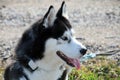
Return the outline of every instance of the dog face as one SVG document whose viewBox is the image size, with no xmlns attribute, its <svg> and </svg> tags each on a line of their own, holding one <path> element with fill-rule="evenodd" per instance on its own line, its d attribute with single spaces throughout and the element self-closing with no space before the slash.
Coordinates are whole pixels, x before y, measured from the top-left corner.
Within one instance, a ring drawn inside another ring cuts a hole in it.
<svg viewBox="0 0 120 80">
<path fill-rule="evenodd" d="M 85 54 L 87 50 L 86 49 L 82 44 L 77 41 L 73 35 L 74 30 L 73 30 L 71 25 L 69 21 L 68 20 L 68 16 L 67 14 L 65 2 L 63 2 L 60 8 L 57 13 L 56 15 L 55 12 L 53 5 L 52 7 L 51 5 L 48 11 L 43 18 L 43 19 L 40 20 L 31 26 L 33 27 L 31 28 L 24 33 L 22 38 L 16 50 L 18 57 L 22 55 L 22 56 L 24 55 L 23 53 L 29 57 L 34 60 L 49 58 L 55 59 L 59 57 L 59 59 L 71 66 L 79 67 L 79 63 L 78 59 Z"/>
<path fill-rule="evenodd" d="M 54 12 L 55 14 L 54 9 L 53 7 L 50 7 L 48 13 L 47 11 L 47 16 L 44 20 L 46 21 L 42 24 L 46 27 L 45 28 L 50 30 L 51 27 L 51 36 L 46 40 L 45 47 L 45 52 L 47 57 L 47 54 L 51 54 L 51 56 L 53 55 L 55 56 L 53 57 L 58 56 L 64 61 L 70 65 L 72 66 L 79 67 L 79 64 L 78 59 L 83 56 L 86 52 L 87 51 L 85 46 L 84 46 L 79 42 L 77 41 L 73 35 L 74 35 L 74 31 L 71 26 L 70 21 L 69 23 L 68 18 L 66 10 L 66 6 L 64 2 L 63 2 L 61 7 L 56 15 L 55 16 Z M 58 51 L 60 51 L 56 54 L 58 55 L 54 54 Z"/>
</svg>

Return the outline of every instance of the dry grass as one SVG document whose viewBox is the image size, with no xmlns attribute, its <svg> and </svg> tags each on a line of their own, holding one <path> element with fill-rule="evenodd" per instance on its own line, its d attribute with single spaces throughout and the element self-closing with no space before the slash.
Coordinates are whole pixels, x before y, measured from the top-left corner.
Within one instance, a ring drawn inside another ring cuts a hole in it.
<svg viewBox="0 0 120 80">
<path fill-rule="evenodd" d="M 97 57 L 96 59 L 92 59 L 87 62 L 83 63 L 85 64 L 81 66 L 81 70 L 77 71 L 78 70 L 73 70 L 69 77 L 69 80 L 120 80 L 120 68 L 115 61 L 109 60 L 104 57 Z"/>
<path fill-rule="evenodd" d="M 67 4 L 70 18 L 70 20 L 76 32 L 75 35 L 78 37 L 86 39 L 84 40 L 79 40 L 83 43 L 87 45 L 91 45 L 94 46 L 98 45 L 105 46 L 106 49 L 116 49 L 116 47 L 114 48 L 115 45 L 118 48 L 120 48 L 120 5 L 120 1 L 118 0 L 65 0 Z M 87 62 L 85 66 L 79 71 L 73 70 L 69 77 L 69 80 L 120 80 L 120 69 L 118 66 L 114 65 L 113 64 L 116 64 L 116 62 L 107 60 L 103 58 L 102 59 L 98 58 L 100 59 L 94 59 Z M 54 4 L 56 11 L 62 2 L 61 0 L 0 0 L 0 8 L 4 6 L 7 8 L 13 9 L 15 11 L 27 11 L 25 12 L 22 13 L 27 13 L 28 10 L 28 12 L 33 15 L 31 10 L 30 12 L 31 8 L 32 8 L 33 12 L 39 13 L 38 12 L 43 9 L 42 16 L 45 11 L 46 11 L 49 6 L 49 5 Z M 24 31 L 27 27 L 26 26 L 22 27 L 18 27 L 19 25 L 15 27 L 12 27 L 12 25 L 4 25 L 4 26 L 0 24 L 0 41 L 8 42 L 11 40 L 16 40 L 17 43 L 17 41 L 21 36 Z M 4 70 L 4 69 L 5 68 L 0 67 L 0 80 L 3 79 L 1 78 Z M 111 71 L 109 73 L 105 73 L 106 71 L 107 70 Z M 111 76 L 111 75 L 115 75 L 116 76 Z M 105 71 L 103 70 L 101 69 L 105 69 Z M 111 62 L 113 63 L 112 65 L 111 63 Z M 100 76 L 100 77 L 98 76 L 99 74 Z M 84 79 L 87 78 L 89 79 Z M 38 9 L 39 7 L 39 11 Z M 35 12 L 34 10 L 35 8 Z"/>
</svg>

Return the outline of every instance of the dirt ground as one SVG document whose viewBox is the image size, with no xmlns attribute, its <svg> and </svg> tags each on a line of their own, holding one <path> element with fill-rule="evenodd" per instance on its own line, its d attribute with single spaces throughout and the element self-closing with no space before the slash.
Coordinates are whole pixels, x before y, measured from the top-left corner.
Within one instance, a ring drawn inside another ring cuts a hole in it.
<svg viewBox="0 0 120 80">
<path fill-rule="evenodd" d="M 96 52 L 102 52 L 114 50 L 120 50 L 120 0 L 65 0 L 67 5 L 69 18 L 72 25 L 75 30 L 75 35 L 78 39 L 81 42 L 86 45 L 88 49 L 88 53 L 91 52 L 95 53 Z M 14 53 L 14 49 L 19 39 L 24 31 L 33 23 L 37 20 L 41 18 L 45 13 L 50 5 L 54 5 L 57 13 L 57 10 L 60 6 L 62 2 L 62 0 L 17 0 L 0 0 L 0 59 L 1 57 L 1 60 L 4 55 L 8 55 L 8 51 L 11 55 L 12 54 Z M 120 59 L 120 54 L 119 57 Z"/>
</svg>

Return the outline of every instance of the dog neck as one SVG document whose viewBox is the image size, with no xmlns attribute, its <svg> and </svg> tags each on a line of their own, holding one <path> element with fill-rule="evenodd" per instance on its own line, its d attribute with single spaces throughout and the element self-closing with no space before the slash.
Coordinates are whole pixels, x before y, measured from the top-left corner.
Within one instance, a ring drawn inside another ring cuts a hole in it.
<svg viewBox="0 0 120 80">
<path fill-rule="evenodd" d="M 31 69 L 27 69 L 27 68 L 24 70 L 28 72 L 29 71 L 34 75 L 41 74 L 43 74 L 38 76 L 43 77 L 42 75 L 45 75 L 49 77 L 47 78 L 46 76 L 45 80 L 48 79 L 49 79 L 50 75 L 52 77 L 53 75 L 53 79 L 51 80 L 67 80 L 68 74 L 71 70 L 71 69 L 63 60 L 58 57 L 59 56 L 53 55 L 52 54 L 47 56 L 46 56 L 42 59 L 34 61 L 30 60 L 28 64 Z M 31 78 L 36 79 L 34 77 Z M 52 58 L 53 57 L 55 58 Z M 57 76 L 54 76 L 55 75 Z"/>
<path fill-rule="evenodd" d="M 58 64 L 60 65 L 56 64 L 55 66 L 55 64 L 52 66 L 51 67 L 48 63 L 48 66 L 46 63 L 46 65 L 42 63 L 39 61 L 35 62 L 34 64 L 38 66 L 38 68 L 32 72 L 30 72 L 34 75 L 38 75 L 39 73 L 43 74 L 38 76 L 41 77 L 45 78 L 41 75 L 46 75 L 47 77 L 46 76 L 45 80 L 49 80 L 47 79 L 52 80 L 68 80 L 69 67 L 64 64 Z M 31 78 L 36 79 L 34 77 Z M 48 78 L 52 77 L 51 78 L 51 79 Z M 40 64 L 42 65 L 39 65 Z M 42 66 L 43 65 L 45 66 Z M 58 65 L 58 66 L 57 67 L 57 65 Z M 26 69 L 25 70 L 26 72 Z M 27 71 L 28 71 L 28 70 L 27 69 Z M 28 74 L 27 73 L 27 75 L 28 75 Z M 32 75 L 31 74 L 31 76 L 32 76 Z M 56 76 L 55 77 L 55 75 L 56 75 Z"/>
</svg>

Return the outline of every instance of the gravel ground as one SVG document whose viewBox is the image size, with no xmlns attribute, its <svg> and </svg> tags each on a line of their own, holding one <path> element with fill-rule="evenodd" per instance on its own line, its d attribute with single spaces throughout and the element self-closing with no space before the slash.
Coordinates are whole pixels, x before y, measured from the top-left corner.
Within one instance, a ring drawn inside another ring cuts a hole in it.
<svg viewBox="0 0 120 80">
<path fill-rule="evenodd" d="M 76 34 L 75 34 L 79 41 L 80 41 L 86 45 L 89 50 L 88 53 L 92 53 L 101 52 L 99 53 L 110 51 L 120 50 L 120 0 L 66 0 L 66 3 L 68 7 L 69 16 L 71 24 L 72 24 L 74 29 L 76 30 Z M 53 6 L 54 4 L 56 11 L 62 2 L 62 0 L 30 0 L 32 1 L 24 0 L 11 0 L 13 1 L 8 0 L 4 1 L 5 0 L 0 0 L 1 1 L 0 6 L 0 60 L 5 59 L 10 56 L 14 55 L 14 50 L 17 43 L 23 32 L 33 23 L 42 17 L 45 13 L 50 5 L 53 4 Z M 120 60 L 120 52 L 115 52 L 114 55 L 108 57 L 114 60 Z"/>
</svg>

